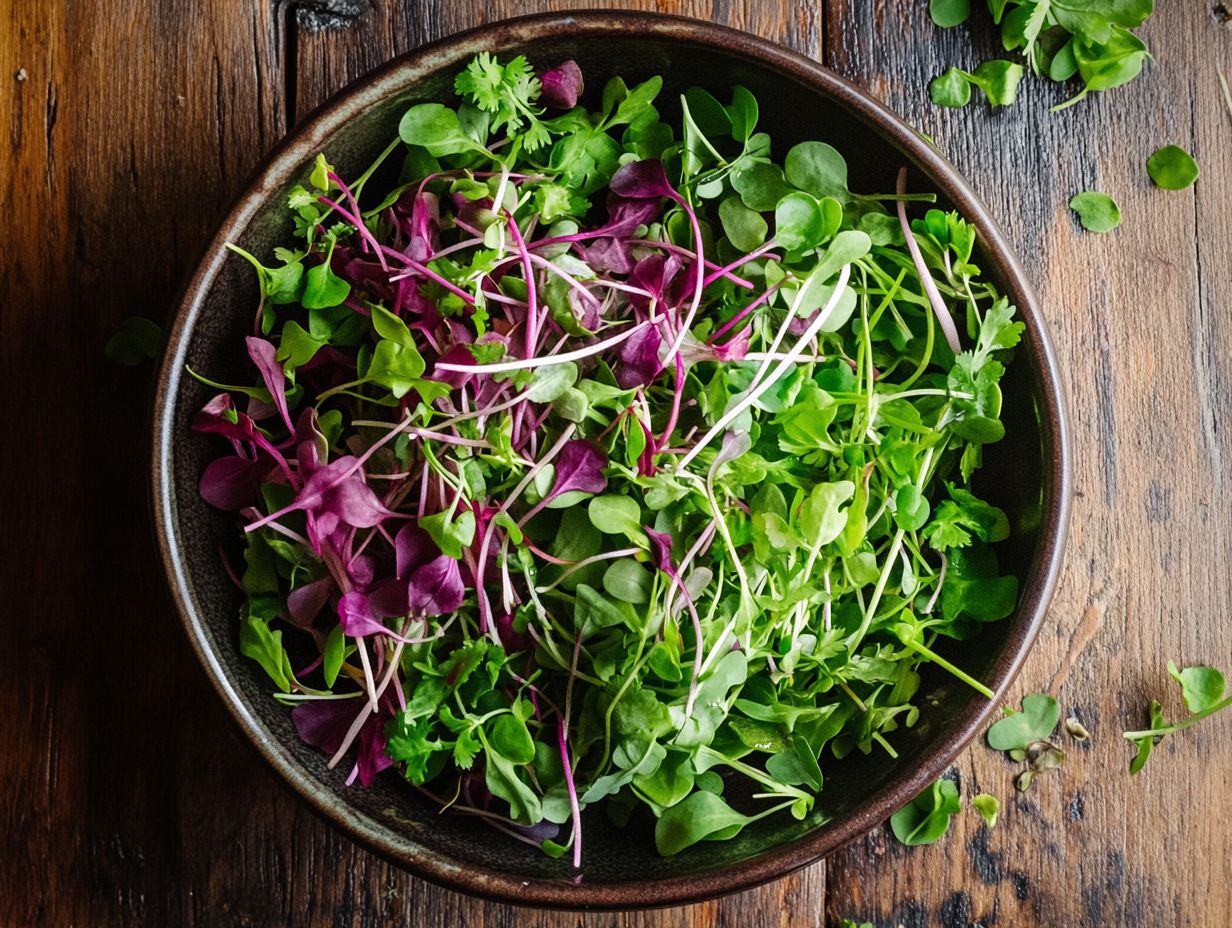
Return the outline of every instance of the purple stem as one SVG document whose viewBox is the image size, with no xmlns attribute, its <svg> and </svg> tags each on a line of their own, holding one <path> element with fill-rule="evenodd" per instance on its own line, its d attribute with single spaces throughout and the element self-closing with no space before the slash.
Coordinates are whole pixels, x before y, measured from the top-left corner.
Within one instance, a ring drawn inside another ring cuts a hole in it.
<svg viewBox="0 0 1232 928">
<path fill-rule="evenodd" d="M 772 239 L 753 251 L 744 255 L 727 265 L 707 275 L 702 284 L 707 286 L 719 278 L 725 276 L 731 271 L 751 261 L 759 258 L 779 245 Z"/>
<path fill-rule="evenodd" d="M 562 721 L 558 727 L 558 738 L 564 776 L 570 801 L 571 815 L 573 819 L 573 855 L 572 859 L 573 867 L 577 870 L 581 865 L 582 843 L 582 835 L 579 803 L 576 788 L 574 783 L 566 736 L 567 719 Z"/>
<path fill-rule="evenodd" d="M 657 248 L 691 258 L 695 260 L 697 256 L 696 252 L 670 242 L 655 240 L 635 240 L 636 245 Z M 731 280 L 738 285 L 747 289 L 755 289 L 755 284 L 730 272 L 725 272 L 720 275 Z M 709 260 L 703 260 L 704 266 L 717 271 L 721 270 L 721 266 Z"/>
<path fill-rule="evenodd" d="M 774 294 L 780 288 L 781 282 L 769 288 L 739 312 L 735 316 L 713 333 L 708 341 L 712 344 L 725 333 L 735 326 L 754 309 Z"/>
<path fill-rule="evenodd" d="M 388 273 L 389 267 L 379 244 L 359 215 L 357 205 L 353 214 L 339 203 L 321 194 L 317 200 L 335 210 L 355 228 L 361 239 L 366 245 L 370 244 L 375 252 L 383 270 Z"/>
<path fill-rule="evenodd" d="M 430 279 L 461 298 L 471 306 L 475 306 L 475 299 L 473 295 L 459 288 L 435 271 L 387 246 L 381 246 L 385 253 L 402 261 L 412 271 Z M 391 283 L 412 276 L 411 274 L 407 273 L 403 275 L 397 275 L 391 278 Z"/>
<path fill-rule="evenodd" d="M 525 346 L 525 357 L 533 358 L 537 349 L 538 331 L 538 307 L 535 278 L 531 265 L 531 255 L 513 216 L 510 213 L 507 217 L 508 228 L 518 250 L 527 289 L 527 299 L 528 311 L 526 323 Z"/>
<path fill-rule="evenodd" d="M 675 366 L 675 381 L 669 418 L 661 437 L 656 444 L 656 450 L 660 450 L 667 446 L 678 421 L 684 386 L 684 368 L 681 354 L 678 350 L 674 356 Z"/>
</svg>

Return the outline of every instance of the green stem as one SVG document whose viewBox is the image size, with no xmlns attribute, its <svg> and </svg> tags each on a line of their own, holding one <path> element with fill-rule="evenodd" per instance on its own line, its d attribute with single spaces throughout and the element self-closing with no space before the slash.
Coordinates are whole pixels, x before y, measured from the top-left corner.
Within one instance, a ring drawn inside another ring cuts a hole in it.
<svg viewBox="0 0 1232 928">
<path fill-rule="evenodd" d="M 1192 726 L 1207 717 L 1232 705 L 1232 694 L 1182 721 L 1161 728 L 1130 732 L 1124 732 L 1123 737 L 1128 740 L 1137 740 L 1149 737 L 1159 737 L 1178 732 Z"/>
<path fill-rule="evenodd" d="M 912 639 L 901 638 L 904 645 L 947 671 L 957 678 L 961 680 L 990 700 L 995 697 L 994 692 L 986 686 L 928 648 Z"/>
<path fill-rule="evenodd" d="M 899 385 L 900 391 L 909 388 L 927 369 L 930 363 L 934 347 L 935 333 L 934 314 L 926 311 L 926 344 L 918 366 L 908 378 Z"/>
</svg>

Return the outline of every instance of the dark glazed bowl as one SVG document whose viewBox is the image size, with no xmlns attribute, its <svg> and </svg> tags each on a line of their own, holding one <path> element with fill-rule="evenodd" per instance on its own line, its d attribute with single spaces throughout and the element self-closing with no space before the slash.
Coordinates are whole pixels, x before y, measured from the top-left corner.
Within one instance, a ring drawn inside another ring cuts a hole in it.
<svg viewBox="0 0 1232 928">
<path fill-rule="evenodd" d="M 196 483 L 214 445 L 189 431 L 189 419 L 211 392 L 184 374 L 185 364 L 223 380 L 242 374 L 241 340 L 259 296 L 251 269 L 222 247 L 230 240 L 263 257 L 290 235 L 284 195 L 291 184 L 304 181 L 316 152 L 324 150 L 344 175 L 358 173 L 395 134 L 400 114 L 413 102 L 451 98 L 451 75 L 477 52 L 524 53 L 538 63 L 577 59 L 593 89 L 618 72 L 631 82 L 662 73 L 668 102 L 689 84 L 700 84 L 724 96 L 734 82 L 746 85 L 762 103 L 762 121 L 780 151 L 805 137 L 831 141 L 849 158 L 854 190 L 891 190 L 900 165 L 912 167 L 910 190 L 935 190 L 943 207 L 957 209 L 980 229 L 980 262 L 1019 308 L 1027 332 L 1004 384 L 1007 438 L 987 449 L 983 493 L 1010 513 L 1014 534 L 1000 549 L 1004 567 L 1022 580 L 1017 612 L 961 647 L 955 659 L 1002 695 L 1037 632 L 1057 578 L 1066 532 L 1069 494 L 1068 443 L 1059 376 L 1040 310 L 1022 269 L 989 214 L 954 168 L 907 125 L 851 85 L 805 57 L 751 36 L 706 23 L 647 14 L 597 12 L 535 16 L 483 27 L 406 54 L 348 88 L 305 121 L 268 159 L 228 215 L 183 294 L 160 373 L 154 425 L 153 490 L 161 553 L 189 637 L 213 683 L 240 726 L 273 767 L 310 805 L 359 842 L 423 877 L 459 890 L 509 902 L 566 908 L 635 908 L 683 903 L 749 888 L 815 861 L 874 827 L 943 772 L 996 706 L 946 676 L 925 676 L 920 723 L 897 737 L 898 760 L 880 753 L 829 764 L 817 811 L 807 821 L 767 818 L 729 842 L 699 845 L 667 860 L 657 856 L 649 830 L 615 830 L 600 813 L 586 818 L 586 864 L 578 881 L 568 865 L 494 833 L 477 820 L 440 815 L 394 774 L 385 774 L 369 789 L 347 788 L 342 771 L 326 769 L 325 758 L 299 741 L 285 709 L 271 699 L 258 669 L 239 654 L 236 618 L 240 600 L 223 570 L 217 551 L 235 540 L 234 526 L 200 499 Z"/>
</svg>

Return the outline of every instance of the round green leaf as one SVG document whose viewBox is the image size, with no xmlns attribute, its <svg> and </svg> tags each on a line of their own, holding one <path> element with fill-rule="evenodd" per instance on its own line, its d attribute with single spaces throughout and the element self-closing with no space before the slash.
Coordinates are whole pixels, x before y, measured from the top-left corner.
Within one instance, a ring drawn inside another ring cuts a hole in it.
<svg viewBox="0 0 1232 928">
<path fill-rule="evenodd" d="M 791 188 L 784 179 L 783 171 L 775 165 L 760 161 L 742 164 L 733 170 L 730 176 L 732 187 L 740 196 L 744 204 L 751 209 L 759 212 L 772 211 L 782 197 L 791 192 Z"/>
<path fill-rule="evenodd" d="M 534 742 L 524 722 L 514 714 L 502 714 L 491 720 L 485 725 L 488 741 L 492 749 L 514 763 L 521 764 L 529 763 L 534 760 L 535 753 Z"/>
<path fill-rule="evenodd" d="M 824 241 L 836 235 L 841 227 L 843 219 L 843 207 L 839 200 L 833 197 L 827 196 L 818 201 L 822 216 L 822 240 Z"/>
<path fill-rule="evenodd" d="M 751 251 L 763 244 L 768 230 L 766 220 L 757 212 L 750 209 L 744 204 L 739 196 L 731 196 L 720 202 L 719 215 L 724 232 L 733 245 L 738 249 L 745 252 Z"/>
<path fill-rule="evenodd" d="M 786 178 L 789 183 L 817 198 L 833 196 L 841 200 L 849 200 L 847 164 L 842 155 L 832 146 L 822 142 L 808 141 L 798 144 L 788 151 L 784 164 Z"/>
<path fill-rule="evenodd" d="M 563 395 L 575 384 L 578 374 L 577 365 L 572 362 L 547 365 L 536 368 L 525 394 L 526 399 L 535 403 L 551 403 Z"/>
<path fill-rule="evenodd" d="M 823 240 L 824 220 L 820 205 L 814 197 L 804 193 L 797 192 L 789 194 L 781 199 L 775 209 L 775 239 L 790 251 L 805 251 L 816 247 Z"/>
<path fill-rule="evenodd" d="M 954 108 L 964 107 L 969 103 L 971 96 L 971 85 L 963 71 L 957 68 L 952 67 L 944 73 L 932 79 L 929 85 L 930 98 L 936 105 Z"/>
<path fill-rule="evenodd" d="M 635 538 L 643 536 L 640 507 L 637 502 L 628 496 L 612 495 L 596 496 L 590 500 L 587 511 L 590 521 L 594 527 L 605 534 L 624 535 Z"/>
<path fill-rule="evenodd" d="M 402 118 L 399 125 L 399 135 L 406 144 L 423 146 L 432 155 L 437 157 L 457 153 L 472 148 L 476 144 L 463 132 L 457 113 L 444 105 L 436 103 L 424 103 L 412 107 Z"/>
<path fill-rule="evenodd" d="M 895 521 L 899 528 L 909 531 L 915 531 L 922 527 L 928 520 L 930 512 L 930 506 L 928 501 L 914 485 L 908 484 L 898 490 L 895 496 L 896 511 L 894 515 Z"/>
<path fill-rule="evenodd" d="M 970 75 L 970 81 L 981 88 L 992 106 L 1006 106 L 1012 104 L 1016 98 L 1018 86 L 1025 73 L 1023 67 L 1015 62 L 999 59 L 986 62 L 978 67 L 974 73 Z"/>
<path fill-rule="evenodd" d="M 1017 712 L 995 723 L 987 733 L 988 746 L 996 750 L 1007 751 L 1026 748 L 1031 742 L 1049 738 L 1060 719 L 1060 708 L 1057 700 L 1047 694 L 1030 694 L 1023 699 L 1021 712 Z"/>
<path fill-rule="evenodd" d="M 1159 188 L 1170 190 L 1178 190 L 1187 188 L 1195 182 L 1199 175 L 1199 168 L 1194 158 L 1184 149 L 1175 145 L 1168 145 L 1156 151 L 1147 161 L 1147 169 L 1152 179 Z"/>
<path fill-rule="evenodd" d="M 891 817 L 891 827 L 895 836 L 902 844 L 910 846 L 931 844 L 945 834 L 953 815 L 960 811 L 961 806 L 956 785 L 948 780 L 939 780 Z"/>
<path fill-rule="evenodd" d="M 943 28 L 948 28 L 956 26 L 966 21 L 970 14 L 970 0 L 930 0 L 930 16 L 934 24 Z"/>
<path fill-rule="evenodd" d="M 1086 230 L 1099 233 L 1111 231 L 1121 225 L 1121 214 L 1118 206 L 1110 196 L 1100 192 L 1088 191 L 1075 195 L 1070 201 L 1069 206 L 1078 216 L 1081 223 Z"/>
<path fill-rule="evenodd" d="M 631 558 L 622 558 L 611 563 L 605 572 L 603 578 L 603 586 L 606 592 L 616 599 L 633 604 L 641 604 L 649 601 L 652 584 L 652 576 L 641 564 Z"/>
</svg>

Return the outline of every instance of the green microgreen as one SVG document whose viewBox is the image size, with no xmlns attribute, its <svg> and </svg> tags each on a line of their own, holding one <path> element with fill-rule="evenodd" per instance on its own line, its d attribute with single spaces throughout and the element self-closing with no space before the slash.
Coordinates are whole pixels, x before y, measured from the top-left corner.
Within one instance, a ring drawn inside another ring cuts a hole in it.
<svg viewBox="0 0 1232 928">
<path fill-rule="evenodd" d="M 1076 95 L 1052 108 L 1059 111 L 1080 101 L 1090 93 L 1119 87 L 1138 76 L 1150 55 L 1145 44 L 1132 30 L 1142 25 L 1154 12 L 1154 0 L 1117 0 L 1113 2 L 1093 2 L 1089 0 L 987 0 L 988 10 L 1000 33 L 1001 45 L 1008 51 L 1018 51 L 1034 74 L 1061 84 L 1077 77 L 1084 85 Z M 969 87 L 964 86 L 971 75 L 953 68 L 930 84 L 930 96 L 940 106 L 964 106 L 969 98 Z M 936 26 L 952 27 L 968 20 L 970 0 L 930 0 L 930 15 Z M 1012 79 L 1013 89 L 1022 75 L 1021 66 Z M 1004 104 L 1014 100 L 1012 87 Z"/>
<path fill-rule="evenodd" d="M 1017 63 L 1003 60 L 992 60 L 982 64 L 972 73 L 953 67 L 930 82 L 930 96 L 935 104 L 950 107 L 963 107 L 970 101 L 972 86 L 980 88 L 991 106 L 1008 106 L 1016 100 L 1019 85 L 1024 73 L 1023 67 Z"/>
<path fill-rule="evenodd" d="M 1138 773 L 1149 759 L 1153 748 L 1166 736 L 1186 729 L 1232 704 L 1232 694 L 1225 695 L 1225 678 L 1219 670 L 1213 667 L 1202 665 L 1179 669 L 1174 662 L 1168 661 L 1168 671 L 1181 687 L 1183 701 L 1189 716 L 1171 724 L 1163 717 L 1161 704 L 1155 700 L 1151 702 L 1149 712 L 1150 725 L 1146 730 L 1124 732 L 1123 737 L 1137 746 L 1137 751 L 1130 763 L 1130 774 Z"/>
<path fill-rule="evenodd" d="M 1191 186 L 1199 177 L 1199 168 L 1193 157 L 1184 149 L 1175 145 L 1168 145 L 1159 149 L 1151 155 L 1147 162 L 1148 173 L 1158 187 L 1168 190 L 1180 190 Z"/>
<path fill-rule="evenodd" d="M 999 814 L 1000 804 L 996 797 L 986 793 L 981 793 L 974 796 L 970 801 L 971 806 L 978 812 L 987 827 L 991 829 L 996 825 Z"/>
<path fill-rule="evenodd" d="M 1099 233 L 1112 231 L 1121 224 L 1121 215 L 1119 207 L 1110 196 L 1102 192 L 1086 191 L 1073 196 L 1069 203 L 1070 208 L 1077 214 L 1082 225 L 1088 231 Z"/>
<path fill-rule="evenodd" d="M 911 846 L 930 844 L 941 838 L 947 831 L 952 817 L 961 810 L 958 788 L 951 780 L 943 779 L 934 783 L 913 800 L 893 814 L 890 820 L 892 832 L 901 844 Z"/>
</svg>

